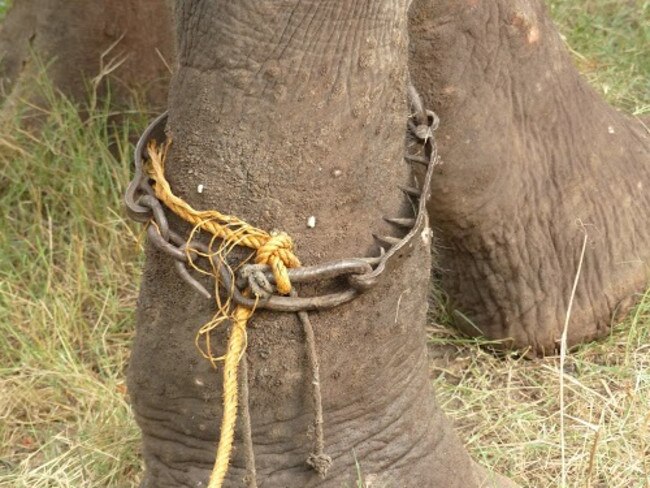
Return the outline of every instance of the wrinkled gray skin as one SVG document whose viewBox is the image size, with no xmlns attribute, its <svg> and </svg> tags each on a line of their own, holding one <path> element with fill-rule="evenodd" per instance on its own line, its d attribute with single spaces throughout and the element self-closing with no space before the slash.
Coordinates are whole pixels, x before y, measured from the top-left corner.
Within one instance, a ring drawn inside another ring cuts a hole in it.
<svg viewBox="0 0 650 488">
<path fill-rule="evenodd" d="M 170 91 L 168 134 L 175 140 L 166 168 L 173 190 L 196 207 L 221 209 L 267 229 L 281 228 L 294 236 L 302 262 L 312 264 L 343 257 L 377 254 L 371 232 L 398 234 L 382 220 L 382 216 L 408 215 L 409 207 L 396 185 L 410 183 L 410 169 L 402 159 L 407 108 L 405 99 L 407 47 L 406 0 L 216 1 L 186 0 L 178 3 L 179 66 Z M 357 463 L 369 487 L 446 487 L 510 486 L 507 481 L 485 473 L 470 460 L 448 421 L 436 405 L 430 389 L 424 331 L 430 263 L 429 240 L 424 234 L 411 254 L 389 278 L 354 302 L 335 310 L 312 314 L 321 366 L 326 451 L 335 461 L 325 480 L 318 477 L 305 463 L 312 446 L 308 375 L 302 332 L 295 315 L 256 313 L 249 330 L 250 405 L 258 487 L 353 486 L 357 480 Z M 221 414 L 221 370 L 214 371 L 194 348 L 194 334 L 214 313 L 214 306 L 177 278 L 170 259 L 149 247 L 138 306 L 137 331 L 129 372 L 129 388 L 137 421 L 143 432 L 143 454 L 147 466 L 142 487 L 205 487 L 214 459 Z M 240 429 L 226 486 L 247 486 Z M 213 337 L 217 355 L 223 351 L 228 331 L 218 330 Z M 305 221 L 316 215 L 317 227 L 308 230 Z M 301 286 L 304 296 L 324 289 Z M 173 226 L 181 232 L 188 229 L 176 221 Z M 197 193 L 197 184 L 204 184 L 205 192 Z"/>
<path fill-rule="evenodd" d="M 413 82 L 442 121 L 437 135 L 442 162 L 433 177 L 429 214 L 437 241 L 439 274 L 457 326 L 471 335 L 483 335 L 534 355 L 554 354 L 558 349 L 586 234 L 587 246 L 573 303 L 567 338 L 569 347 L 606 335 L 621 316 L 636 302 L 650 282 L 650 135 L 643 123 L 608 106 L 578 73 L 541 0 L 415 0 L 409 12 L 410 59 L 409 66 Z"/>
</svg>

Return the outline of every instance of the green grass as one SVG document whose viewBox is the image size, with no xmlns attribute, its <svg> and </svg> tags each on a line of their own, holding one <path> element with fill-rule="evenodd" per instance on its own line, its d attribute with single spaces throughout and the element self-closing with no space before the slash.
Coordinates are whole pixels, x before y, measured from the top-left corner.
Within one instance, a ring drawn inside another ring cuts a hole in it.
<svg viewBox="0 0 650 488">
<path fill-rule="evenodd" d="M 44 95 L 51 107 L 45 114 L 36 138 L 13 121 L 0 136 L 0 287 L 0 487 L 91 486 L 127 486 L 141 467 L 138 457 L 138 435 L 125 397 L 124 374 L 133 327 L 133 315 L 140 271 L 139 247 L 132 228 L 125 221 L 121 208 L 121 196 L 128 179 L 131 149 L 129 136 L 143 117 L 123 114 L 123 125 L 114 127 L 106 107 L 91 108 L 87 119 L 79 118 L 77 107 L 51 92 L 44 83 Z"/>
<path fill-rule="evenodd" d="M 3 18 L 9 8 L 10 8 L 12 3 L 11 0 L 0 0 L 0 18 Z"/>
<path fill-rule="evenodd" d="M 650 33 L 650 2 L 646 0 L 549 0 L 550 10 L 575 58 L 577 65 L 591 83 L 601 91 L 609 102 L 633 114 L 640 115 L 650 111 Z"/>
<path fill-rule="evenodd" d="M 37 138 L 22 128 L 17 118 L 6 122 L 0 129 L 0 303 L 0 487 L 136 487 L 141 469 L 138 433 L 127 402 L 124 374 L 133 332 L 133 317 L 142 261 L 139 229 L 126 221 L 120 200 L 129 177 L 131 153 L 129 138 L 143 127 L 144 119 L 139 110 L 121 114 L 119 126 L 107 106 L 91 106 L 83 119 L 75 106 L 40 84 L 50 108 L 42 114 Z M 584 346 L 568 360 L 565 410 L 567 466 L 560 463 L 558 361 L 554 358 L 531 362 L 510 358 L 498 359 L 482 350 L 475 341 L 460 338 L 447 328 L 432 324 L 429 335 L 437 351 L 448 351 L 448 359 L 431 361 L 440 403 L 456 421 L 459 430 L 476 459 L 529 487 L 558 487 L 562 468 L 569 474 L 570 486 L 649 487 L 650 443 L 648 406 L 650 402 L 650 297 L 646 296 L 640 307 L 607 340 Z M 640 114 L 648 112 L 650 104 L 648 53 L 648 2 L 552 0 L 552 9 L 583 72 L 618 107 Z"/>
</svg>

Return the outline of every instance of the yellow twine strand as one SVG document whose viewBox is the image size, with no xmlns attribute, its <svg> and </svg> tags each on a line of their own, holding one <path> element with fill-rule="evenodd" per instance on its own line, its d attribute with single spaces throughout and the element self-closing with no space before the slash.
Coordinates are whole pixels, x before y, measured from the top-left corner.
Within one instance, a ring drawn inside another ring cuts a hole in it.
<svg viewBox="0 0 650 488">
<path fill-rule="evenodd" d="M 230 314 L 232 290 L 227 290 L 225 302 L 220 296 L 218 278 L 214 257 L 234 276 L 234 271 L 228 267 L 224 257 L 237 246 L 244 246 L 255 250 L 254 263 L 269 265 L 275 279 L 278 293 L 289 294 L 292 289 L 286 268 L 300 267 L 300 262 L 293 252 L 293 240 L 285 233 L 269 233 L 250 225 L 241 219 L 212 210 L 200 211 L 193 208 L 181 198 L 173 194 L 169 183 L 164 176 L 164 164 L 169 142 L 158 148 L 152 141 L 148 146 L 149 164 L 147 168 L 149 176 L 154 182 L 153 186 L 156 197 L 175 214 L 194 226 L 189 238 L 190 242 L 199 228 L 213 234 L 209 248 L 211 254 L 201 256 L 208 257 L 213 269 L 207 271 L 197 267 L 189 250 L 188 257 L 190 265 L 199 272 L 215 276 L 215 297 L 218 311 L 213 318 L 199 330 L 195 342 L 202 355 L 216 368 L 215 361 L 224 360 L 223 385 L 223 412 L 220 437 L 215 461 L 208 488 L 220 488 L 226 476 L 231 458 L 238 405 L 238 367 L 247 347 L 246 325 L 255 311 L 238 305 Z M 225 356 L 216 358 L 211 355 L 210 332 L 227 320 L 231 321 L 232 325 Z M 211 253 L 216 239 L 223 240 L 216 251 Z M 202 348 L 199 343 L 200 336 L 205 337 L 206 349 Z"/>
<path fill-rule="evenodd" d="M 214 210 L 198 211 L 191 207 L 187 202 L 173 194 L 169 183 L 164 176 L 164 160 L 169 143 L 158 149 L 153 141 L 148 147 L 149 159 L 149 175 L 155 182 L 154 191 L 157 198 L 162 202 L 174 213 L 184 220 L 224 240 L 224 243 L 234 243 L 256 250 L 255 263 L 260 264 L 266 264 L 270 266 L 276 280 L 278 292 L 282 294 L 289 294 L 291 287 L 286 268 L 300 267 L 300 262 L 293 252 L 293 242 L 290 236 L 282 232 L 273 235 L 255 227 L 236 217 L 224 214 Z"/>
<path fill-rule="evenodd" d="M 249 319 L 252 315 L 253 311 L 240 306 L 235 309 L 233 320 L 233 325 L 228 343 L 224 364 L 223 383 L 223 412 L 221 424 L 221 435 L 219 440 L 215 462 L 208 486 L 208 488 L 221 488 L 228 469 L 232 450 L 234 434 L 234 427 L 236 422 L 238 405 L 238 382 L 237 378 L 239 362 L 245 350 L 247 342 L 246 337 L 246 326 Z"/>
</svg>

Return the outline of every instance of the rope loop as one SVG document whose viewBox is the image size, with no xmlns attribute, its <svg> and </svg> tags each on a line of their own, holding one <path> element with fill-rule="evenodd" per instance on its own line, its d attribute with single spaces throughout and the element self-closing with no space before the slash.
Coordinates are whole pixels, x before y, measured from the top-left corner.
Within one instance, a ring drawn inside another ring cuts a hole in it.
<svg viewBox="0 0 650 488">
<path fill-rule="evenodd" d="M 293 254 L 293 241 L 289 235 L 283 232 L 273 232 L 268 240 L 256 250 L 255 264 L 269 264 L 276 281 L 276 286 L 279 293 L 285 295 L 289 294 L 292 288 L 290 280 L 288 275 L 287 268 L 294 268 L 300 266 L 300 262 L 297 257 Z"/>
</svg>

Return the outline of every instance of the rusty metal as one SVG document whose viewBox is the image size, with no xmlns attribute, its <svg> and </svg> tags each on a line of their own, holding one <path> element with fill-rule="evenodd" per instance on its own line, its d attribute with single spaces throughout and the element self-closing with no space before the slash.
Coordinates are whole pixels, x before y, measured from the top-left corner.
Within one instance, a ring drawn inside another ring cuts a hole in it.
<svg viewBox="0 0 650 488">
<path fill-rule="evenodd" d="M 421 196 L 421 190 L 417 189 L 418 188 L 403 186 L 399 186 L 400 190 L 402 191 L 409 196 L 416 198 L 420 198 Z"/>
<path fill-rule="evenodd" d="M 415 216 L 383 218 L 388 222 L 402 229 L 410 229 L 403 238 L 388 236 L 374 236 L 379 242 L 380 256 L 337 260 L 314 266 L 308 266 L 287 270 L 292 283 L 316 283 L 345 278 L 347 287 L 342 291 L 313 297 L 283 296 L 270 293 L 275 282 L 272 274 L 267 266 L 247 264 L 239 269 L 237 276 L 226 266 L 218 262 L 212 262 L 213 269 L 218 271 L 221 288 L 232 293 L 233 302 L 250 308 L 254 307 L 273 311 L 294 312 L 332 308 L 352 300 L 361 293 L 377 284 L 381 276 L 388 273 L 406 256 L 411 253 L 420 236 L 428 227 L 426 203 L 430 195 L 430 186 L 433 169 L 437 161 L 437 151 L 433 134 L 440 121 L 434 112 L 423 109 L 421 99 L 413 87 L 408 87 L 413 111 L 408 121 L 408 131 L 419 142 L 420 154 L 406 154 L 404 158 L 406 162 L 427 167 L 421 188 L 406 186 L 399 187 L 414 204 Z M 159 145 L 165 142 L 165 128 L 168 113 L 163 113 L 152 122 L 143 133 L 135 147 L 135 174 L 125 193 L 125 204 L 129 215 L 133 220 L 146 224 L 148 237 L 152 245 L 171 257 L 181 278 L 208 299 L 212 296 L 199 280 L 193 277 L 187 266 L 191 260 L 213 255 L 207 245 L 196 240 L 189 243 L 181 236 L 170 229 L 163 206 L 157 199 L 144 168 L 147 146 L 154 139 Z M 248 287 L 254 288 L 256 298 L 249 298 L 243 295 L 242 290 Z"/>
<path fill-rule="evenodd" d="M 416 219 L 410 218 L 395 218 L 383 217 L 384 220 L 389 223 L 401 228 L 411 229 L 416 223 Z"/>
<path fill-rule="evenodd" d="M 404 157 L 407 162 L 418 163 L 426 167 L 429 165 L 429 159 L 421 156 L 411 155 L 405 155 Z"/>
<path fill-rule="evenodd" d="M 153 190 L 149 183 L 149 179 L 144 172 L 143 162 L 146 157 L 146 151 L 149 141 L 154 140 L 162 144 L 165 140 L 165 135 L 164 130 L 168 115 L 168 113 L 164 112 L 150 123 L 141 136 L 136 146 L 134 153 L 134 157 L 135 171 L 134 176 L 127 188 L 124 199 L 126 208 L 129 215 L 133 220 L 142 223 L 148 222 L 151 218 L 151 212 L 149 207 L 142 205 L 141 199 L 143 195 L 150 195 L 155 198 Z"/>
</svg>

